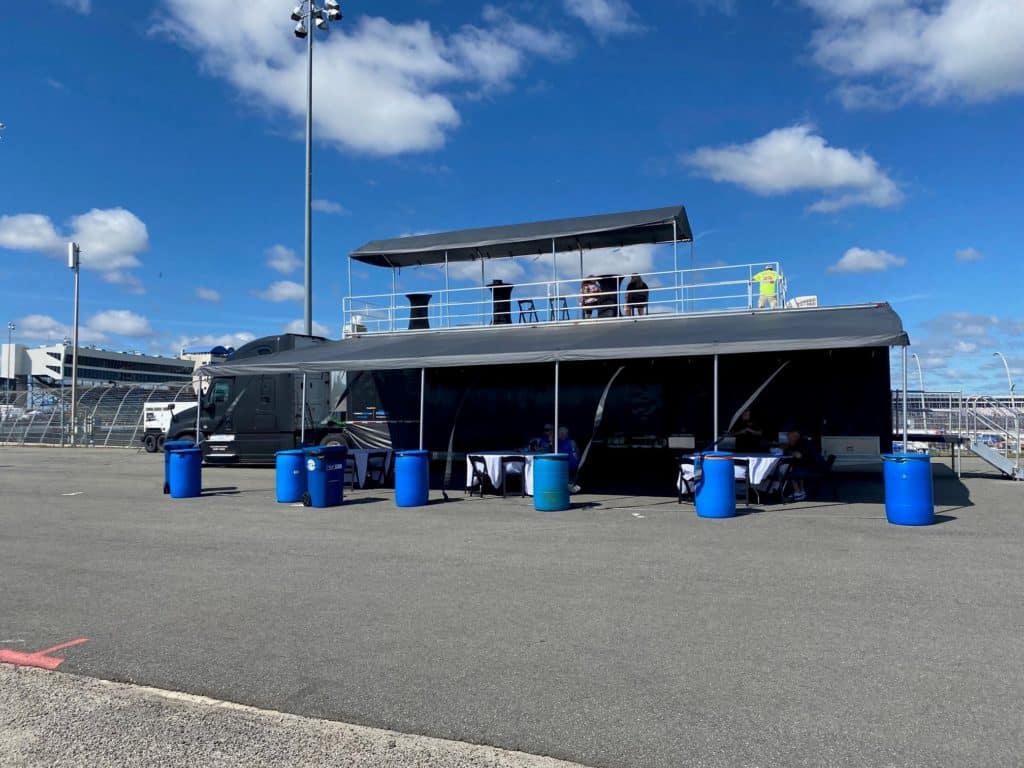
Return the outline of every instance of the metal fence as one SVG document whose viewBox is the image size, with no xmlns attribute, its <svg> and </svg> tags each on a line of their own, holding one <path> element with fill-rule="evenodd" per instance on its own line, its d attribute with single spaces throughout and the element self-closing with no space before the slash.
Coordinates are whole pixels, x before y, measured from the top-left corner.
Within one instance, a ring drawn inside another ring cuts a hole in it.
<svg viewBox="0 0 1024 768">
<path fill-rule="evenodd" d="M 75 414 L 77 430 L 71 428 L 71 387 L 14 392 L 6 396 L 0 392 L 0 445 L 71 445 L 75 433 L 77 445 L 103 447 L 140 447 L 144 430 L 144 408 L 145 404 L 195 401 L 196 397 L 192 382 L 174 382 L 166 385 L 129 386 L 105 385 L 79 387 Z"/>
</svg>

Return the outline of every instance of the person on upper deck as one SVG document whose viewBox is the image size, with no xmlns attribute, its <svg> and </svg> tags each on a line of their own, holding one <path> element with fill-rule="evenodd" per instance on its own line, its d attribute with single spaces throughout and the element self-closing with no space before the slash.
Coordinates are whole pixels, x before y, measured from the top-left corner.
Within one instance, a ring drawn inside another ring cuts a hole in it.
<svg viewBox="0 0 1024 768">
<path fill-rule="evenodd" d="M 633 274 L 629 282 L 626 287 L 626 295 L 625 312 L 626 316 L 642 316 L 648 313 L 649 288 L 639 274 Z"/>
<path fill-rule="evenodd" d="M 600 308 L 601 296 L 601 286 L 599 281 L 592 275 L 581 282 L 581 294 L 580 301 L 582 316 L 584 320 L 596 315 Z"/>
<path fill-rule="evenodd" d="M 780 279 L 779 275 L 772 264 L 768 264 L 762 271 L 753 276 L 752 281 L 759 285 L 759 293 L 758 308 L 762 309 L 768 306 L 773 309 L 778 308 L 778 286 Z"/>
</svg>

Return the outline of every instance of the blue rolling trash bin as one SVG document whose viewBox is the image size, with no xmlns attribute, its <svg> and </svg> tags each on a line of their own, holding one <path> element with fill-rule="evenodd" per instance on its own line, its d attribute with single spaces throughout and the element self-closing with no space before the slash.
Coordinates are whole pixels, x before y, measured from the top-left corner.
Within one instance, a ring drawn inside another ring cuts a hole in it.
<svg viewBox="0 0 1024 768">
<path fill-rule="evenodd" d="M 164 443 L 163 451 L 164 453 L 164 477 L 163 494 L 170 494 L 170 469 L 171 465 L 170 460 L 171 453 L 178 450 L 196 447 L 193 441 L 168 441 Z"/>
<path fill-rule="evenodd" d="M 399 451 L 395 457 L 395 501 L 397 507 L 414 507 L 425 506 L 429 504 L 429 453 L 425 450 Z"/>
<path fill-rule="evenodd" d="M 569 479 L 569 468 L 568 455 L 555 453 L 534 456 L 533 470 L 534 507 L 537 512 L 555 512 L 568 510 L 570 506 Z"/>
<path fill-rule="evenodd" d="M 883 455 L 886 517 L 891 525 L 920 526 L 929 525 L 934 522 L 934 498 L 931 459 L 929 454 L 894 453 Z"/>
<path fill-rule="evenodd" d="M 275 468 L 275 483 L 276 499 L 278 503 L 292 503 L 301 502 L 307 490 L 307 478 L 305 452 L 301 449 L 293 449 L 276 453 Z"/>
<path fill-rule="evenodd" d="M 736 495 L 734 462 L 732 454 L 725 452 L 710 452 L 695 455 L 695 504 L 697 516 L 705 518 L 730 518 L 736 516 Z"/>
<path fill-rule="evenodd" d="M 305 458 L 307 488 L 302 498 L 303 505 L 318 508 L 336 507 L 342 505 L 347 446 L 316 446 L 303 449 Z"/>
<path fill-rule="evenodd" d="M 171 497 L 178 499 L 199 497 L 201 493 L 201 483 L 202 449 L 191 447 L 176 449 L 169 454 L 169 484 Z"/>
</svg>

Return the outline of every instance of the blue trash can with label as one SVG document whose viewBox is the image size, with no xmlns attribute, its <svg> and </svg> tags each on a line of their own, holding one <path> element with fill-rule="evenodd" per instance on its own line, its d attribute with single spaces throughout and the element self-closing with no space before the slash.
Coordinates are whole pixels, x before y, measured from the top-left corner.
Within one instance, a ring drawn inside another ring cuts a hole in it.
<svg viewBox="0 0 1024 768">
<path fill-rule="evenodd" d="M 170 456 L 173 451 L 195 447 L 195 443 L 191 441 L 168 441 L 164 443 L 163 451 L 164 453 L 164 477 L 163 494 L 170 494 Z"/>
<path fill-rule="evenodd" d="M 301 502 L 307 490 L 307 477 L 305 451 L 301 449 L 293 449 L 276 453 L 275 460 L 275 481 L 276 499 L 278 503 L 292 503 Z"/>
<path fill-rule="evenodd" d="M 722 452 L 709 452 L 696 455 L 694 464 L 695 504 L 697 515 L 704 518 L 730 518 L 736 516 L 736 493 L 734 459 L 732 453 Z"/>
<path fill-rule="evenodd" d="M 883 455 L 886 516 L 889 522 L 894 525 L 915 526 L 931 525 L 934 521 L 934 503 L 933 480 L 930 454 L 893 453 Z"/>
<path fill-rule="evenodd" d="M 318 508 L 336 507 L 342 504 L 347 450 L 346 446 L 316 446 L 303 449 L 305 458 L 307 489 L 302 498 L 303 505 Z"/>
<path fill-rule="evenodd" d="M 169 454 L 169 479 L 170 497 L 178 499 L 199 497 L 201 493 L 201 481 L 202 451 L 198 448 L 191 447 L 176 449 Z"/>
<path fill-rule="evenodd" d="M 414 507 L 425 506 L 429 504 L 429 453 L 424 450 L 399 451 L 395 456 L 395 466 L 394 470 L 395 484 L 395 501 L 397 507 Z"/>
<path fill-rule="evenodd" d="M 535 510 L 539 512 L 553 512 L 564 511 L 570 509 L 569 470 L 568 454 L 554 454 L 535 455 L 533 462 L 533 485 Z"/>
</svg>

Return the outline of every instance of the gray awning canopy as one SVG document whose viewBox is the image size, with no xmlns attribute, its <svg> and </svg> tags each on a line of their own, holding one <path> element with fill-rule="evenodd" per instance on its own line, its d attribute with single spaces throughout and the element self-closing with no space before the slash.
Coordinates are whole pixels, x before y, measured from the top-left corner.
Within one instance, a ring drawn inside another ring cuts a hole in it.
<svg viewBox="0 0 1024 768">
<path fill-rule="evenodd" d="M 382 370 L 671 357 L 849 348 L 904 346 L 910 344 L 899 317 L 888 304 L 738 313 L 662 318 L 652 317 L 630 321 L 585 321 L 562 325 L 525 325 L 467 330 L 451 330 L 365 335 L 268 356 L 207 366 L 203 371 L 211 375 L 359 370 Z"/>
<path fill-rule="evenodd" d="M 557 252 L 672 242 L 674 238 L 681 242 L 692 241 L 692 234 L 685 209 L 681 206 L 648 210 L 581 217 L 413 236 L 370 242 L 350 254 L 350 259 L 377 266 L 395 268 L 444 263 L 446 259 L 450 262 L 472 261 L 481 258 L 503 258 L 547 254 L 552 253 L 552 243 Z"/>
</svg>

